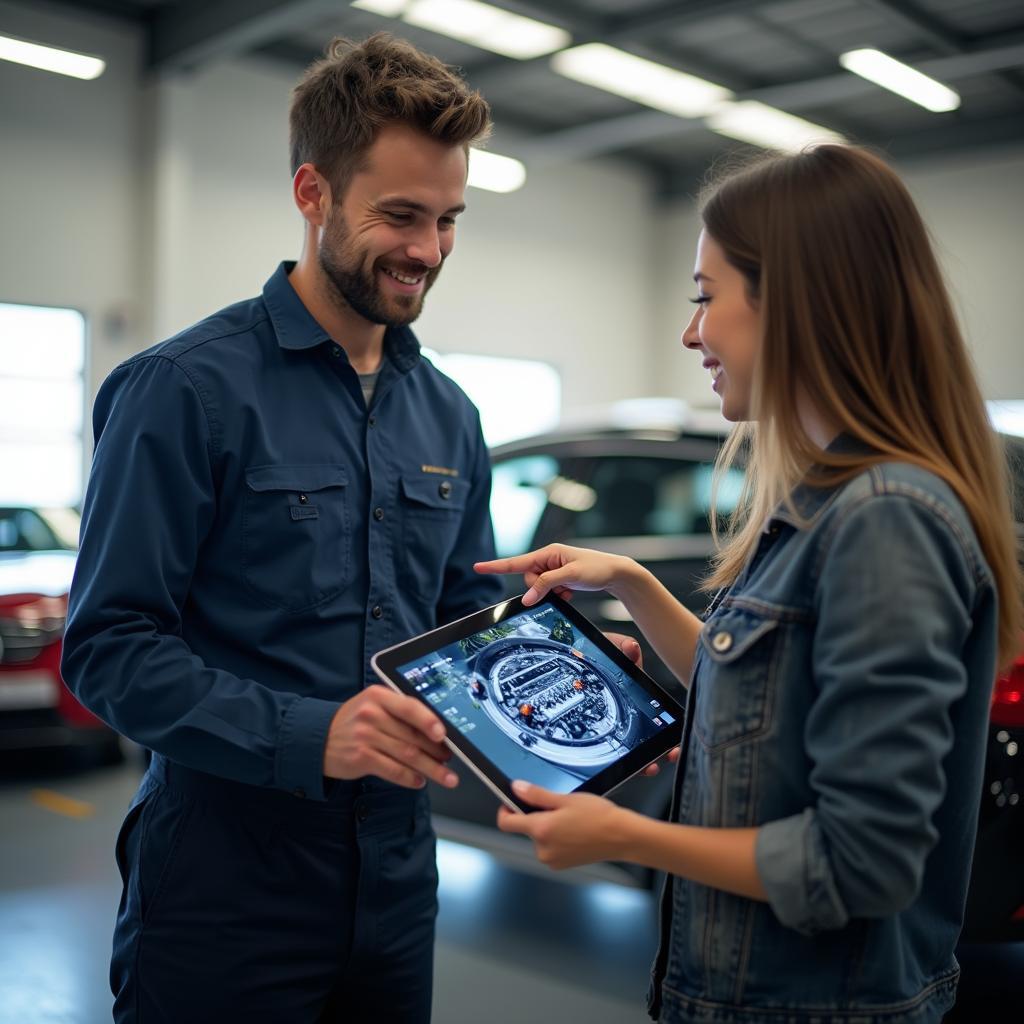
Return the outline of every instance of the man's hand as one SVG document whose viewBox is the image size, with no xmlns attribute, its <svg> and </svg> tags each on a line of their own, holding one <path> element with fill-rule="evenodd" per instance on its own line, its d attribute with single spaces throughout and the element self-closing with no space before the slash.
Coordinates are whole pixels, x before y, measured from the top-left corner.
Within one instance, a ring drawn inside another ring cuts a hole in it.
<svg viewBox="0 0 1024 1024">
<path fill-rule="evenodd" d="M 352 779 L 371 774 L 406 788 L 422 788 L 428 778 L 450 789 L 458 784 L 458 777 L 445 765 L 452 754 L 442 742 L 445 735 L 444 725 L 434 713 L 414 698 L 396 693 L 382 685 L 373 684 L 343 704 L 333 718 L 325 744 L 324 775 L 331 778 Z"/>
</svg>

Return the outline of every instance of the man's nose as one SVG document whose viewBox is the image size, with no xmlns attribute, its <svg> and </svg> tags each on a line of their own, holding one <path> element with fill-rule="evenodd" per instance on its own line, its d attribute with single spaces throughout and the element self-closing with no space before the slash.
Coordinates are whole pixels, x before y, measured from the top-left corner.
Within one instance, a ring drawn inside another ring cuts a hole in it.
<svg viewBox="0 0 1024 1024">
<path fill-rule="evenodd" d="M 440 264 L 445 254 L 442 250 L 441 242 L 437 228 L 435 226 L 422 230 L 407 248 L 407 254 L 410 259 L 417 261 L 432 269 Z"/>
</svg>

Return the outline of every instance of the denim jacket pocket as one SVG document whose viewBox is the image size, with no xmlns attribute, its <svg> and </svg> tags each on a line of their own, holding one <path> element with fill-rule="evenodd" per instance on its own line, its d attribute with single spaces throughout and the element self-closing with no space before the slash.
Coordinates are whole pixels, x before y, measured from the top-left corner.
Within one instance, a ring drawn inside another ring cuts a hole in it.
<svg viewBox="0 0 1024 1024">
<path fill-rule="evenodd" d="M 348 482 L 344 467 L 333 465 L 275 465 L 247 467 L 243 519 L 243 576 L 248 587 L 265 602 L 293 613 L 317 606 L 338 594 L 349 581 L 351 570 L 351 530 L 345 490 Z"/>
<path fill-rule="evenodd" d="M 767 728 L 771 718 L 772 690 L 783 632 L 778 619 L 736 608 L 719 609 L 705 624 L 700 633 L 700 640 L 706 660 L 695 710 L 694 731 L 705 749 L 713 751 L 753 737 Z"/>
</svg>

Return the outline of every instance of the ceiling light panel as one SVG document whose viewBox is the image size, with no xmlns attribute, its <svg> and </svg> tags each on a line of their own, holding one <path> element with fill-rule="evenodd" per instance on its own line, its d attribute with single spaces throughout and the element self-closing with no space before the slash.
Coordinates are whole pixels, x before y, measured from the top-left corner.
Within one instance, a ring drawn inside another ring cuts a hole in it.
<svg viewBox="0 0 1024 1024">
<path fill-rule="evenodd" d="M 92 80 L 102 74 L 106 66 L 104 61 L 98 58 L 74 52 L 33 43 L 6 36 L 0 36 L 0 59 L 84 80 Z"/>
<path fill-rule="evenodd" d="M 655 62 L 644 59 L 605 44 L 593 43 L 567 49 L 551 57 L 552 69 L 564 76 L 680 117 L 693 118 L 705 115 L 733 96 L 732 92 L 718 85 Z"/>
<path fill-rule="evenodd" d="M 841 65 L 848 70 L 933 112 L 947 112 L 957 109 L 961 102 L 959 94 L 932 78 L 876 49 L 864 48 L 843 53 L 839 59 Z"/>
<path fill-rule="evenodd" d="M 706 125 L 715 132 L 764 148 L 785 151 L 798 151 L 806 146 L 826 142 L 843 144 L 846 140 L 842 135 L 824 127 L 755 101 L 725 103 L 705 120 Z"/>
<path fill-rule="evenodd" d="M 569 45 L 572 40 L 570 33 L 559 27 L 514 14 L 477 0 L 356 0 L 352 6 L 390 17 L 399 17 L 406 22 L 512 58 L 529 59 L 545 55 Z"/>
<path fill-rule="evenodd" d="M 526 169 L 522 162 L 515 159 L 490 152 L 473 148 L 470 152 L 469 162 L 468 185 L 474 187 L 496 192 L 505 193 L 515 191 L 525 183 Z"/>
</svg>

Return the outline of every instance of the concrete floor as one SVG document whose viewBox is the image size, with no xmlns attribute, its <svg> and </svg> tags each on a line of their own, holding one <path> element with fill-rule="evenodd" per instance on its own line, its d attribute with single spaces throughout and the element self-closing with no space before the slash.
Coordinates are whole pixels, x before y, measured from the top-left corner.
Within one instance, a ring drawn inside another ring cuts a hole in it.
<svg viewBox="0 0 1024 1024">
<path fill-rule="evenodd" d="M 494 998 L 495 993 L 529 993 L 530 1024 L 583 1020 L 591 1024 L 643 1024 L 648 969 L 655 946 L 655 910 L 649 894 L 606 884 L 578 885 L 512 871 L 472 848 L 442 842 L 439 846 L 440 889 L 434 1019 L 439 1024 L 523 1024 L 523 1005 L 514 1000 Z M 107 974 L 110 934 L 120 888 L 111 852 L 114 835 L 140 774 L 138 763 L 74 773 L 59 768 L 53 758 L 0 763 L 0 1024 L 101 1024 L 111 1018 Z M 1018 1021 L 1024 993 L 1024 945 L 963 951 L 964 981 L 956 1022 Z"/>
</svg>

